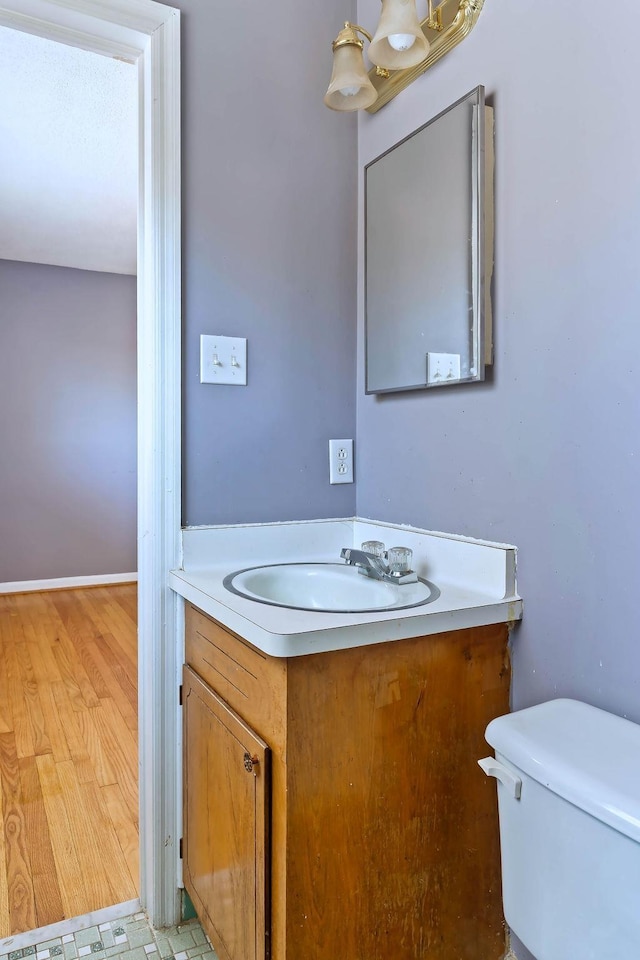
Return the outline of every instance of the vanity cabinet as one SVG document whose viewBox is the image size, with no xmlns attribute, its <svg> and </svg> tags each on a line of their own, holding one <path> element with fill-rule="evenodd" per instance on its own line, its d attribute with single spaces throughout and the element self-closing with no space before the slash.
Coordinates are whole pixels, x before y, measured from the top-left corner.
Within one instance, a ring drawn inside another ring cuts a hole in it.
<svg viewBox="0 0 640 960">
<path fill-rule="evenodd" d="M 267 656 L 192 606 L 187 604 L 183 701 L 184 717 L 184 883 L 221 960 L 453 960 L 500 960 L 506 947 L 501 902 L 496 793 L 476 763 L 487 752 L 483 734 L 488 721 L 509 709 L 508 625 L 502 624 L 284 659 Z"/>
<path fill-rule="evenodd" d="M 186 834 L 185 862 L 195 905 L 214 930 L 220 958 L 242 958 L 264 960 L 268 957 L 268 933 L 269 809 L 270 793 L 269 748 L 190 668 L 184 667 L 183 698 L 187 736 L 185 743 L 185 818 L 189 828 Z"/>
</svg>

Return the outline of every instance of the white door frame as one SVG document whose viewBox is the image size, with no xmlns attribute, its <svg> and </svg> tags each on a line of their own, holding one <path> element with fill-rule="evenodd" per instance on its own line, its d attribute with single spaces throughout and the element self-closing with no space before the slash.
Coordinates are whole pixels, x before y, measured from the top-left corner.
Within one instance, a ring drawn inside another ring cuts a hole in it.
<svg viewBox="0 0 640 960">
<path fill-rule="evenodd" d="M 181 480 L 180 471 L 181 256 L 180 155 L 180 16 L 176 9 L 150 0 L 0 0 L 0 24 L 43 37 L 139 63 L 140 165 L 138 225 L 138 480 L 139 746 L 141 903 L 155 926 L 171 925 L 179 919 L 178 838 L 181 824 L 178 701 L 178 646 L 179 610 L 177 597 L 167 586 L 167 572 L 180 564 Z"/>
</svg>

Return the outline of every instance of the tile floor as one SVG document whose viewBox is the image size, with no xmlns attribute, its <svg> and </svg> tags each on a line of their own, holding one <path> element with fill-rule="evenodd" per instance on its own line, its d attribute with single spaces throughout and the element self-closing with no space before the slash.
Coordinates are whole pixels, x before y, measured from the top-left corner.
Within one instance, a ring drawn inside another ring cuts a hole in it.
<svg viewBox="0 0 640 960">
<path fill-rule="evenodd" d="M 6 953 L 0 953 L 0 960 L 54 960 L 76 960 L 87 957 L 91 960 L 106 960 L 115 956 L 120 960 L 219 960 L 198 920 L 191 920 L 168 929 L 154 930 L 143 912 L 127 917 L 103 923 Z"/>
</svg>

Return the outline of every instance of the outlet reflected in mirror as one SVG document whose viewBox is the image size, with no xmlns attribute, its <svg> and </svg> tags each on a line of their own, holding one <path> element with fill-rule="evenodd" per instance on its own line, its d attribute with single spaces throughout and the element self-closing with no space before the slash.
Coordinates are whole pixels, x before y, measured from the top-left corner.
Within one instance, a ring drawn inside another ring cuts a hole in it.
<svg viewBox="0 0 640 960">
<path fill-rule="evenodd" d="M 493 113 L 484 103 L 484 88 L 480 86 L 365 167 L 365 309 L 366 393 L 379 393 L 430 388 L 484 380 L 486 364 L 492 363 L 490 285 L 493 257 Z"/>
</svg>

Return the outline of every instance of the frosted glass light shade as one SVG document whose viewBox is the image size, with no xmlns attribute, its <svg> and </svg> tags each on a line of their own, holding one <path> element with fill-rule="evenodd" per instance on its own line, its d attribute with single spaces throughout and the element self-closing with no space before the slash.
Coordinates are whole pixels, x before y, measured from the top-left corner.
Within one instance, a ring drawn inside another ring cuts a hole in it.
<svg viewBox="0 0 640 960">
<path fill-rule="evenodd" d="M 382 9 L 379 23 L 368 52 L 369 58 L 373 64 L 391 70 L 398 70 L 413 67 L 423 62 L 429 54 L 429 44 L 421 28 L 416 9 L 416 0 L 382 0 Z M 398 51 L 389 41 L 390 36 L 394 38 L 394 45 L 406 47 Z M 411 35 L 415 40 L 407 47 L 407 39 Z M 402 42 L 396 39 L 404 34 Z"/>
<path fill-rule="evenodd" d="M 333 58 L 333 69 L 330 83 L 324 98 L 324 103 L 331 109 L 339 111 L 353 111 L 367 108 L 373 104 L 378 96 L 370 80 L 364 64 L 362 48 L 358 44 L 346 43 L 335 48 Z"/>
</svg>

